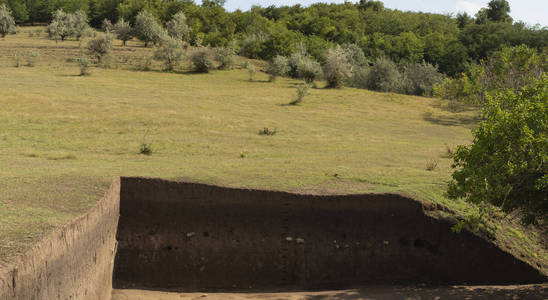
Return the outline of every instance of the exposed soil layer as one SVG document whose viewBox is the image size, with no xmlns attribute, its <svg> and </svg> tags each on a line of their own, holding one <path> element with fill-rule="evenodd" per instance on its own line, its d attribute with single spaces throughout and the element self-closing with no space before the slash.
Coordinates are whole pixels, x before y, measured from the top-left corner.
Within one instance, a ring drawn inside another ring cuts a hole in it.
<svg viewBox="0 0 548 300">
<path fill-rule="evenodd" d="M 40 300 L 63 299 L 88 299 L 99 300 L 110 299 L 112 288 L 112 273 L 116 243 L 115 238 L 119 214 L 119 202 L 120 180 L 115 180 L 106 194 L 90 211 L 70 224 L 51 233 L 30 250 L 8 266 L 0 266 L 0 299 Z"/>
<path fill-rule="evenodd" d="M 189 300 L 193 299 L 200 300 L 236 300 L 253 299 L 278 300 L 282 299 L 293 300 L 327 300 L 331 299 L 364 300 L 393 300 L 402 299 L 409 300 L 432 299 L 455 300 L 469 299 L 500 300 L 541 300 L 548 299 L 548 285 L 527 285 L 523 286 L 456 286 L 431 288 L 425 287 L 395 286 L 376 286 L 357 289 L 315 292 L 303 292 L 255 293 L 177 293 L 135 290 L 113 290 L 113 300 Z"/>
<path fill-rule="evenodd" d="M 302 195 L 279 192 L 236 189 L 197 184 L 138 178 L 121 178 L 120 218 L 117 236 L 119 242 L 115 265 L 114 286 L 120 288 L 172 289 L 189 291 L 214 290 L 287 290 L 335 289 L 374 284 L 520 284 L 545 282 L 547 278 L 536 269 L 498 248 L 487 241 L 468 232 L 457 234 L 451 232 L 449 223 L 429 216 L 420 202 L 398 195 L 366 195 L 322 196 Z"/>
</svg>

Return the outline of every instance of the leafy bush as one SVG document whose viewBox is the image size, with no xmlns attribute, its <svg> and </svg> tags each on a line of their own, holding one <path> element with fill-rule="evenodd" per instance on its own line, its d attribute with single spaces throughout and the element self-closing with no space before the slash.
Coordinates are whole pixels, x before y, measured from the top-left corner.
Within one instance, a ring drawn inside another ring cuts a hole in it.
<svg viewBox="0 0 548 300">
<path fill-rule="evenodd" d="M 101 25 L 101 30 L 106 33 L 108 32 L 112 32 L 114 29 L 114 27 L 111 21 L 110 20 L 105 18 L 102 22 Z"/>
<path fill-rule="evenodd" d="M 344 83 L 348 81 L 352 75 L 351 70 L 351 66 L 349 65 L 345 51 L 339 46 L 328 50 L 326 57 L 326 62 L 323 69 L 324 76 L 328 83 L 328 87 L 334 88 L 338 88 L 343 87 Z"/>
<path fill-rule="evenodd" d="M 292 55 L 289 60 L 290 72 L 294 72 L 295 78 L 303 79 L 307 83 L 311 83 L 322 73 L 321 67 L 319 63 L 308 56 L 301 56 L 303 55 L 295 56 Z"/>
<path fill-rule="evenodd" d="M 149 11 L 143 10 L 137 14 L 135 21 L 135 25 L 134 32 L 136 37 L 140 40 L 144 42 L 144 46 L 147 47 L 150 42 L 156 43 L 159 42 L 162 34 L 163 29 L 158 23 L 153 15 Z"/>
<path fill-rule="evenodd" d="M 276 134 L 277 132 L 276 128 L 272 129 L 274 130 L 267 128 L 269 127 L 264 127 L 263 129 L 259 130 L 259 135 L 268 136 L 272 136 Z"/>
<path fill-rule="evenodd" d="M 211 56 L 207 48 L 201 48 L 196 50 L 195 50 L 193 54 L 191 56 L 191 61 L 193 65 L 196 72 L 203 73 L 207 73 L 216 68 L 215 67 L 215 66 L 212 60 L 211 61 Z"/>
<path fill-rule="evenodd" d="M 166 24 L 168 34 L 173 38 L 177 39 L 184 42 L 190 42 L 191 30 L 187 23 L 187 19 L 184 13 L 181 11 L 174 15 L 172 19 Z"/>
<path fill-rule="evenodd" d="M 0 37 L 4 37 L 8 34 L 14 33 L 15 31 L 15 21 L 12 15 L 12 11 L 5 5 L 7 4 L 0 4 Z"/>
<path fill-rule="evenodd" d="M 365 56 L 363 50 L 358 46 L 359 45 L 346 43 L 342 45 L 342 48 L 345 54 L 348 63 L 353 71 L 354 69 L 366 66 L 370 63 L 369 62 Z"/>
<path fill-rule="evenodd" d="M 293 101 L 288 104 L 292 105 L 296 105 L 301 103 L 306 95 L 308 95 L 310 87 L 310 84 L 306 83 L 304 83 L 297 86 L 297 96 L 296 100 Z"/>
<path fill-rule="evenodd" d="M 184 55 L 184 51 L 182 47 L 182 42 L 178 39 L 172 38 L 170 37 L 163 41 L 161 46 L 155 51 L 154 56 L 155 59 L 163 61 L 165 65 L 165 70 L 172 71 L 177 64 L 181 61 Z"/>
<path fill-rule="evenodd" d="M 253 81 L 254 79 L 254 77 L 257 71 L 256 67 L 253 63 L 247 62 L 246 64 L 246 68 L 248 72 L 249 76 L 249 81 Z"/>
<path fill-rule="evenodd" d="M 367 80 L 367 88 L 373 90 L 387 92 L 396 92 L 400 91 L 402 77 L 397 67 L 394 62 L 389 59 L 384 57 L 380 57 L 370 69 Z"/>
<path fill-rule="evenodd" d="M 494 97 L 488 96 L 483 110 L 484 120 L 474 132 L 474 140 L 470 146 L 459 146 L 453 157 L 455 169 L 447 193 L 450 198 L 463 198 L 472 203 L 479 204 L 489 203 L 499 207 L 506 213 L 519 212 L 524 223 L 532 224 L 547 220 L 548 214 L 548 125 L 546 121 L 548 114 L 548 75 L 544 75 L 537 82 L 516 92 L 508 90 Z"/>
<path fill-rule="evenodd" d="M 38 61 L 40 56 L 40 52 L 32 50 L 30 51 L 29 51 L 25 54 L 26 66 L 31 67 L 35 67 Z"/>
<path fill-rule="evenodd" d="M 422 96 L 433 96 L 434 86 L 441 83 L 444 76 L 432 65 L 423 61 L 422 63 L 416 63 L 408 65 L 404 68 L 403 77 L 403 92 L 407 94 Z"/>
<path fill-rule="evenodd" d="M 127 41 L 131 39 L 133 36 L 133 30 L 129 22 L 125 21 L 124 18 L 120 18 L 113 27 L 113 30 L 116 35 L 117 39 L 118 39 L 122 41 L 124 46 L 125 46 Z"/>
<path fill-rule="evenodd" d="M 269 73 L 269 78 L 270 82 L 275 81 L 276 77 L 281 76 L 286 76 L 289 71 L 290 70 L 288 60 L 287 58 L 283 56 L 277 55 L 270 61 L 267 70 L 268 75 Z"/>
<path fill-rule="evenodd" d="M 358 88 L 365 89 L 369 88 L 369 79 L 370 67 L 368 66 L 364 66 L 362 67 L 358 67 L 353 69 L 351 82 L 352 80 L 352 86 Z"/>
<path fill-rule="evenodd" d="M 216 60 L 219 64 L 219 69 L 226 70 L 231 69 L 235 63 L 236 58 L 234 49 L 229 47 L 220 47 L 215 49 L 215 58 Z"/>
<path fill-rule="evenodd" d="M 84 55 L 76 60 L 80 68 L 80 76 L 86 76 L 91 74 L 89 69 L 91 65 L 91 61 L 86 57 Z"/>
<path fill-rule="evenodd" d="M 87 47 L 90 54 L 95 56 L 99 63 L 103 62 L 104 57 L 108 55 L 111 51 L 113 46 L 113 40 L 111 35 L 107 33 L 102 34 L 88 42 Z"/>
</svg>

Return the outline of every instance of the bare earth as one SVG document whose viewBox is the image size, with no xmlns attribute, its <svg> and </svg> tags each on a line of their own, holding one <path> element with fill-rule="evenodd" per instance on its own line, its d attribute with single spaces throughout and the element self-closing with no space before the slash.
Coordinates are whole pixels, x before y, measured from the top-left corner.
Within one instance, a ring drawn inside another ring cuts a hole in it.
<svg viewBox="0 0 548 300">
<path fill-rule="evenodd" d="M 113 300 L 150 300 L 211 299 L 216 300 L 265 299 L 274 300 L 285 299 L 296 300 L 345 299 L 384 300 L 401 299 L 410 300 L 433 299 L 453 299 L 457 300 L 472 299 L 520 299 L 543 300 L 548 299 L 548 284 L 541 285 L 501 286 L 457 286 L 432 288 L 420 287 L 404 287 L 384 286 L 370 287 L 346 290 L 315 292 L 292 292 L 270 293 L 183 293 L 136 290 L 113 290 Z"/>
</svg>

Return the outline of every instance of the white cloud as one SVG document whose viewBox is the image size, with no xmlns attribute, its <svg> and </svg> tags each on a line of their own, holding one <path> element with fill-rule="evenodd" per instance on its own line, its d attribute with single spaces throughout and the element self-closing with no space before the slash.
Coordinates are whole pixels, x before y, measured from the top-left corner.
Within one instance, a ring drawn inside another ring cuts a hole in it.
<svg viewBox="0 0 548 300">
<path fill-rule="evenodd" d="M 469 14 L 474 15 L 483 7 L 484 7 L 484 5 L 477 3 L 469 1 L 459 1 L 457 4 L 457 10 L 460 11 L 464 11 Z"/>
</svg>

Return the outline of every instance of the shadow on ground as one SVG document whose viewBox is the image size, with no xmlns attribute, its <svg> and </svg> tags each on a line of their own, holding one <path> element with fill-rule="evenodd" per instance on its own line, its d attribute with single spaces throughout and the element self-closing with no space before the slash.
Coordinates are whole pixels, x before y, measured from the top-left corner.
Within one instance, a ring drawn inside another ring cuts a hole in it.
<svg viewBox="0 0 548 300">
<path fill-rule="evenodd" d="M 408 300 L 431 299 L 452 299 L 456 300 L 467 299 L 512 299 L 539 300 L 548 299 L 548 284 L 541 285 L 509 286 L 459 286 L 434 288 L 426 287 L 369 287 L 349 290 L 318 292 L 290 292 L 268 293 L 177 293 L 134 290 L 113 290 L 113 300 L 146 300 L 161 299 L 165 300 L 186 299 L 210 299 L 217 300 L 226 299 L 230 300 L 251 299 L 279 300 L 283 299 L 296 300 L 325 300 L 336 299 L 353 300 L 357 299 L 370 300 L 384 300 L 403 299 Z"/>
</svg>

